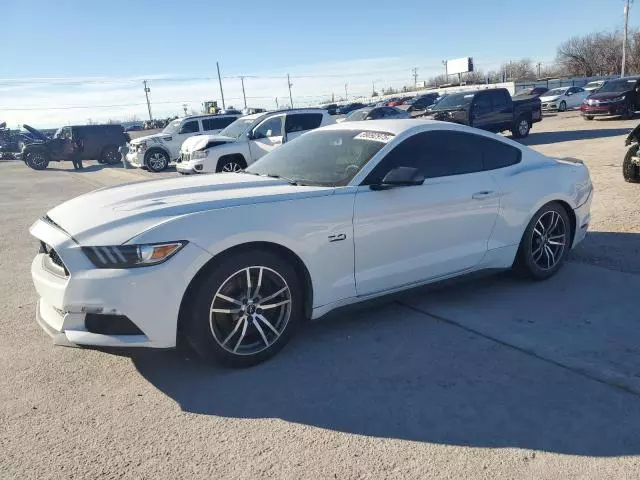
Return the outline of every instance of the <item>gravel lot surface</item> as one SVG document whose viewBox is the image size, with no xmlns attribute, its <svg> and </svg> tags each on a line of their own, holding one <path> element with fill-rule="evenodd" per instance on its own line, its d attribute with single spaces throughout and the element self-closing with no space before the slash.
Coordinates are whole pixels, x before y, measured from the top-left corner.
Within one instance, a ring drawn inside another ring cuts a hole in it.
<svg viewBox="0 0 640 480">
<path fill-rule="evenodd" d="M 67 164 L 56 164 L 43 173 L 30 170 L 20 162 L 0 162 L 0 443 L 0 479 L 106 478 L 157 479 L 235 478 L 348 479 L 372 478 L 601 479 L 640 478 L 640 317 L 634 301 L 640 288 L 640 186 L 624 183 L 621 173 L 625 134 L 637 121 L 582 121 L 575 112 L 546 117 L 524 142 L 549 155 L 579 157 L 589 165 L 596 189 L 591 230 L 565 270 L 551 281 L 532 284 L 504 276 L 475 280 L 443 290 L 422 289 L 356 309 L 342 311 L 309 325 L 276 359 L 249 370 L 232 371 L 201 364 L 187 351 L 104 351 L 55 347 L 34 320 L 35 295 L 28 269 L 38 245 L 26 232 L 32 222 L 56 204 L 100 186 L 178 175 L 171 171 L 160 174 L 106 167 L 88 161 L 85 172 L 72 172 Z"/>
</svg>

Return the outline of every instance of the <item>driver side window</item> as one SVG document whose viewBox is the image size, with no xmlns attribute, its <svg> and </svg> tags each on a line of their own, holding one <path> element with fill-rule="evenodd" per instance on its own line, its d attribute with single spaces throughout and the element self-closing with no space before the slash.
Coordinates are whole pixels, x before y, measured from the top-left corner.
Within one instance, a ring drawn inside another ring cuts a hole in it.
<svg viewBox="0 0 640 480">
<path fill-rule="evenodd" d="M 254 130 L 252 135 L 253 139 L 259 139 L 273 137 L 282 137 L 282 117 L 278 116 L 266 120 L 255 129 Z"/>
<path fill-rule="evenodd" d="M 391 170 L 398 167 L 410 167 L 415 168 L 426 178 L 432 178 L 478 172 L 483 170 L 482 148 L 477 136 L 461 132 L 449 131 L 420 132 L 403 141 L 387 154 L 364 181 L 365 185 L 381 183 L 383 177 Z"/>
<path fill-rule="evenodd" d="M 188 121 L 190 122 L 187 122 L 180 128 L 179 132 L 180 134 L 189 133 L 195 133 L 199 131 L 198 121 Z"/>
</svg>

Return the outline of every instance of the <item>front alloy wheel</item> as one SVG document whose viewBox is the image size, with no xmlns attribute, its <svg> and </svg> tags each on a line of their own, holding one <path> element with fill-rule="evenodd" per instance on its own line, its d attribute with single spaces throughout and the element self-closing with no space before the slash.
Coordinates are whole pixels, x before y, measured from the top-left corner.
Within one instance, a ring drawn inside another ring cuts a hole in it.
<svg viewBox="0 0 640 480">
<path fill-rule="evenodd" d="M 304 315 L 302 284 L 295 270 L 286 258 L 268 250 L 243 250 L 216 260 L 208 272 L 202 274 L 197 286 L 185 304 L 188 308 L 183 331 L 187 341 L 201 357 L 232 367 L 245 367 L 257 364 L 271 357 L 282 349 L 294 333 Z"/>
<path fill-rule="evenodd" d="M 168 166 L 169 162 L 169 158 L 164 152 L 156 150 L 149 153 L 146 161 L 148 168 L 154 172 L 159 172 L 165 170 Z"/>
<path fill-rule="evenodd" d="M 225 280 L 214 296 L 211 305 L 209 320 L 211 332 L 217 343 L 228 352 L 238 355 L 254 355 L 270 347 L 283 334 L 291 315 L 291 291 L 283 277 L 270 268 L 262 266 L 250 266 L 234 273 Z"/>
<path fill-rule="evenodd" d="M 243 168 L 240 164 L 234 161 L 229 161 L 224 164 L 221 169 L 222 172 L 237 172 L 242 170 Z"/>
</svg>

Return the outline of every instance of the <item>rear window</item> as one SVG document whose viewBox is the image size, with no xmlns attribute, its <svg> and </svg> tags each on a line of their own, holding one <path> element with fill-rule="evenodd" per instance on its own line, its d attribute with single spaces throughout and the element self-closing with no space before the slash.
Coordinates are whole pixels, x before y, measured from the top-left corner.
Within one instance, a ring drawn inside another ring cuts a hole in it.
<svg viewBox="0 0 640 480">
<path fill-rule="evenodd" d="M 235 121 L 237 119 L 234 117 L 216 117 L 212 118 L 207 118 L 202 120 L 203 129 L 204 131 L 219 130 L 223 129 Z"/>
<path fill-rule="evenodd" d="M 482 138 L 481 142 L 483 154 L 483 162 L 484 170 L 493 170 L 517 164 L 521 161 L 521 151 L 517 148 L 505 144 L 501 142 L 491 140 L 481 137 Z"/>
<path fill-rule="evenodd" d="M 287 114 L 285 122 L 285 132 L 290 133 L 311 130 L 319 127 L 322 121 L 323 115 L 320 113 L 298 113 L 294 114 Z"/>
</svg>

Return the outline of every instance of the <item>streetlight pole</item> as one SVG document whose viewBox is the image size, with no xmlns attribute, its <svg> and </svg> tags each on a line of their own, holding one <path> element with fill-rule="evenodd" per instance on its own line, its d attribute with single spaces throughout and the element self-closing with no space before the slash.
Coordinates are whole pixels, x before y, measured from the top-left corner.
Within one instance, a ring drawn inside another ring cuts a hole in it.
<svg viewBox="0 0 640 480">
<path fill-rule="evenodd" d="M 225 102 L 224 97 L 223 90 L 222 86 L 221 79 L 220 71 L 218 62 L 216 62 L 217 72 L 219 81 L 219 85 L 223 109 L 226 110 Z"/>
<path fill-rule="evenodd" d="M 245 91 L 244 82 L 244 78 L 242 75 L 240 78 L 241 80 L 242 90 L 244 102 L 244 105 L 245 109 L 247 108 L 247 104 Z"/>
<path fill-rule="evenodd" d="M 290 81 L 290 76 L 291 75 L 287 74 L 287 79 L 288 87 L 289 91 L 290 101 L 291 108 L 293 108 L 292 92 L 291 90 L 292 84 Z"/>
<path fill-rule="evenodd" d="M 348 100 L 348 84 L 346 83 L 344 84 L 345 92 L 345 100 L 349 101 Z"/>
<path fill-rule="evenodd" d="M 143 81 L 146 100 L 148 108 L 149 117 L 150 121 L 153 121 L 153 119 L 151 111 L 150 102 L 148 94 L 150 92 L 150 88 L 147 87 L 147 81 L 145 80 Z"/>
<path fill-rule="evenodd" d="M 626 63 L 626 53 L 628 37 L 628 21 L 629 11 L 631 4 L 631 0 L 626 0 L 624 11 L 625 20 L 624 21 L 624 32 L 622 54 L 621 77 L 625 77 Z"/>
</svg>

